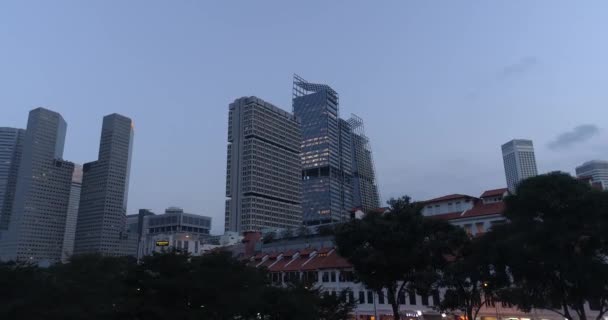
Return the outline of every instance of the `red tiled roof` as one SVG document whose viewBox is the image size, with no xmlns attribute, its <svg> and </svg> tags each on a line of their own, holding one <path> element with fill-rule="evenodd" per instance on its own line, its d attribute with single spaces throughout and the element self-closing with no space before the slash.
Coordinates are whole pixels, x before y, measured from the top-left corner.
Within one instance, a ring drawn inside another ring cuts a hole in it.
<svg viewBox="0 0 608 320">
<path fill-rule="evenodd" d="M 312 252 L 316 251 L 316 249 L 311 248 L 307 248 L 300 251 L 299 255 L 304 257 L 308 257 Z"/>
<path fill-rule="evenodd" d="M 283 258 L 275 264 L 270 267 L 269 268 L 268 270 L 272 272 L 280 271 L 293 259 L 289 258 Z"/>
<path fill-rule="evenodd" d="M 471 209 L 467 211 L 463 214 L 463 218 L 490 215 L 502 214 L 505 209 L 505 205 L 502 201 L 500 202 L 488 203 L 486 204 L 480 203 L 476 205 Z"/>
<path fill-rule="evenodd" d="M 352 266 L 347 260 L 339 255 L 336 250 L 333 250 L 324 256 L 317 256 L 311 261 L 307 264 L 303 266 L 302 270 L 332 269 L 333 268 L 347 268 Z"/>
<path fill-rule="evenodd" d="M 428 200 L 422 202 L 426 203 L 430 203 L 444 201 L 457 199 L 466 198 L 475 198 L 473 197 L 468 195 L 460 194 L 449 194 L 451 195 L 446 195 L 441 197 L 435 198 Z"/>
<path fill-rule="evenodd" d="M 429 216 L 427 217 L 431 218 L 443 220 L 450 220 L 460 218 L 463 213 L 463 211 L 456 211 L 458 212 L 454 212 L 448 213 L 435 215 Z"/>
<path fill-rule="evenodd" d="M 480 197 L 480 198 L 496 196 L 500 196 L 509 190 L 506 188 L 499 188 L 501 189 L 497 189 L 489 190 L 485 191 Z"/>
<path fill-rule="evenodd" d="M 463 212 L 455 212 L 436 215 L 429 216 L 429 218 L 433 218 L 443 220 L 452 220 L 482 216 L 502 214 L 505 209 L 505 205 L 504 202 L 498 202 L 485 204 L 479 201 L 472 209 L 467 210 Z"/>
</svg>

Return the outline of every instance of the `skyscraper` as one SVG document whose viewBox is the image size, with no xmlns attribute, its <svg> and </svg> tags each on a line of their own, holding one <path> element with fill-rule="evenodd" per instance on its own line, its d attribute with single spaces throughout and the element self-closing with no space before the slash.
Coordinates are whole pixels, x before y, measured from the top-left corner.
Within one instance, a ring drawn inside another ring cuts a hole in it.
<svg viewBox="0 0 608 320">
<path fill-rule="evenodd" d="M 601 184 L 604 190 L 608 190 L 608 161 L 597 160 L 593 160 L 587 162 L 576 168 L 576 173 L 577 177 L 591 177 L 592 182 Z"/>
<path fill-rule="evenodd" d="M 364 212 L 380 207 L 380 201 L 375 171 L 369 139 L 365 134 L 363 120 L 359 117 L 353 114 L 348 121 L 352 129 L 352 135 L 351 139 L 352 143 L 353 175 L 353 206 L 362 208 Z"/>
<path fill-rule="evenodd" d="M 82 171 L 82 165 L 75 165 L 72 177 L 69 200 L 64 235 L 64 239 L 62 253 L 62 261 L 66 263 L 73 254 L 75 237 L 77 218 L 79 206 L 83 172 Z"/>
<path fill-rule="evenodd" d="M 18 172 L 14 204 L 8 230 L 2 244 L 2 258 L 10 260 L 26 260 L 46 264 L 59 261 L 61 256 L 72 174 L 74 165 L 70 162 L 62 160 L 65 136 L 67 127 L 66 123 L 60 114 L 43 108 L 37 108 L 29 112 L 27 128 L 24 138 L 22 156 Z"/>
<path fill-rule="evenodd" d="M 130 118 L 117 114 L 112 114 L 104 117 L 102 127 L 101 137 L 98 160 L 83 164 L 83 177 L 74 248 L 74 254 L 89 253 L 99 253 L 105 255 L 120 255 L 120 243 L 124 236 L 126 223 L 126 214 L 131 158 L 133 143 L 133 124 Z"/>
<path fill-rule="evenodd" d="M 293 93 L 293 113 L 301 121 L 302 131 L 301 159 L 302 167 L 302 204 L 304 223 L 308 225 L 314 225 L 347 220 L 350 215 L 350 211 L 353 207 L 352 182 L 352 169 L 351 134 L 352 130 L 349 123 L 339 118 L 339 96 L 329 85 L 310 83 L 294 74 Z"/>
<path fill-rule="evenodd" d="M 300 125 L 293 115 L 257 97 L 242 97 L 229 105 L 226 193 L 225 230 L 238 232 L 249 231 L 258 231 L 264 228 L 275 227 L 296 227 L 302 224 L 301 199 L 301 169 L 299 156 L 300 148 Z"/>
<path fill-rule="evenodd" d="M 532 140 L 514 139 L 502 145 L 502 152 L 507 185 L 510 192 L 514 193 L 519 182 L 527 178 L 538 175 L 533 144 Z"/>
<path fill-rule="evenodd" d="M 26 130 L 14 128 L 0 127 L 0 234 L 3 230 L 7 230 L 14 199 L 18 170 L 21 158 L 23 138 Z"/>
</svg>

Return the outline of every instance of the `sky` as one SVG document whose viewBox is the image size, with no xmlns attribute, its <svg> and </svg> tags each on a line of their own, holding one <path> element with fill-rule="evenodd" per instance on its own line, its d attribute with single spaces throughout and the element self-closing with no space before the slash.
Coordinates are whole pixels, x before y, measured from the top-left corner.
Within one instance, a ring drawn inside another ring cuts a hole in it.
<svg viewBox="0 0 608 320">
<path fill-rule="evenodd" d="M 352 112 L 363 118 L 371 141 L 382 200 L 408 194 L 418 201 L 456 192 L 478 196 L 485 190 L 506 186 L 500 145 L 514 138 L 533 139 L 540 173 L 558 170 L 573 173 L 575 167 L 590 159 L 608 159 L 608 44 L 606 40 L 608 1 L 528 1 L 121 1 L 0 1 L 0 126 L 25 127 L 29 110 L 42 106 L 61 113 L 68 124 L 64 158 L 79 164 L 96 160 L 103 116 L 115 112 L 131 117 L 136 127 L 129 193 L 128 214 L 145 207 L 161 214 L 168 206 L 179 206 L 190 212 L 213 217 L 213 233 L 223 232 L 228 103 L 239 97 L 255 95 L 291 112 L 292 77 L 295 72 L 309 81 L 328 84 L 340 94 L 340 115 L 347 119 Z"/>
</svg>

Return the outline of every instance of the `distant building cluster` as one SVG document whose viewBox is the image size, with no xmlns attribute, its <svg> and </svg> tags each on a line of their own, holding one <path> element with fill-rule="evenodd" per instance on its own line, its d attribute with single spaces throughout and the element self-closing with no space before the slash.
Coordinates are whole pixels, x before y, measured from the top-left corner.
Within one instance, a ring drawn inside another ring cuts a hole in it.
<svg viewBox="0 0 608 320">
<path fill-rule="evenodd" d="M 140 258 L 158 251 L 179 250 L 198 255 L 220 248 L 229 248 L 242 254 L 255 249 L 250 235 L 271 239 L 276 246 L 292 236 L 322 235 L 324 226 L 362 217 L 369 212 L 383 212 L 373 158 L 370 141 L 365 132 L 363 119 L 355 115 L 346 120 L 339 115 L 339 94 L 327 84 L 311 83 L 294 74 L 291 113 L 257 97 L 242 97 L 229 104 L 225 197 L 225 233 L 219 237 L 211 235 L 211 217 L 188 213 L 177 207 L 168 207 L 162 215 L 143 208 L 137 214 L 126 215 L 134 133 L 132 119 L 118 114 L 104 116 L 97 159 L 79 166 L 62 158 L 68 124 L 59 113 L 43 108 L 30 110 L 26 129 L 0 127 L 0 259 L 28 261 L 42 265 L 68 261 L 73 254 L 97 253 L 110 256 L 130 255 Z M 506 187 L 483 192 L 480 196 L 452 194 L 424 201 L 423 215 L 448 221 L 463 228 L 473 236 L 484 233 L 494 226 L 505 222 L 503 197 L 516 192 L 520 181 L 538 174 L 533 142 L 525 139 L 514 139 L 502 145 Z M 595 188 L 608 190 L 608 161 L 593 160 L 576 167 L 576 176 Z M 293 259 L 333 253 L 320 247 L 332 247 L 331 239 L 320 239 L 319 250 L 296 254 L 293 247 L 284 247 L 289 253 L 261 259 L 289 258 Z M 366 292 L 360 301 L 368 301 Z"/>
<path fill-rule="evenodd" d="M 339 117 L 339 94 L 328 85 L 311 83 L 296 75 L 293 84 L 293 113 L 289 113 L 256 97 L 239 98 L 229 105 L 228 148 L 227 164 L 225 230 L 237 232 L 258 231 L 268 228 L 296 228 L 302 225 L 311 226 L 347 221 L 354 206 L 367 211 L 381 206 L 370 144 L 363 128 L 363 120 L 354 115 L 348 121 Z"/>
</svg>

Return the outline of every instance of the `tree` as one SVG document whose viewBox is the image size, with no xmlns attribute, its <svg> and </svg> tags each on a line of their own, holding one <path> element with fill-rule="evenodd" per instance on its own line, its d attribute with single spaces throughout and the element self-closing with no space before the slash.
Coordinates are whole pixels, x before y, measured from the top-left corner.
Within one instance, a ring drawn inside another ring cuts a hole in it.
<svg viewBox="0 0 608 320">
<path fill-rule="evenodd" d="M 281 238 L 289 238 L 293 237 L 293 230 L 290 228 L 285 228 L 281 233 Z"/>
<path fill-rule="evenodd" d="M 371 289 L 381 294 L 386 289 L 388 301 L 392 306 L 394 320 L 400 320 L 398 297 L 412 290 L 421 294 L 428 294 L 433 291 L 438 279 L 439 271 L 447 262 L 446 257 L 454 254 L 455 250 L 464 243 L 467 237 L 463 230 L 440 220 L 422 217 L 420 204 L 411 202 L 409 196 L 389 201 L 390 210 L 386 213 L 370 213 L 360 220 L 353 220 L 338 227 L 336 231 L 336 241 L 339 253 L 348 259 L 353 265 L 358 279 Z"/>
<path fill-rule="evenodd" d="M 508 270 L 514 282 L 502 291 L 502 299 L 510 302 L 525 310 L 540 308 L 552 310 L 568 319 L 587 319 L 586 302 L 591 301 L 600 310 L 596 319 L 601 319 L 608 309 L 607 294 L 608 290 L 606 282 L 599 279 L 608 279 L 608 263 L 606 259 L 606 223 L 608 208 L 608 193 L 591 189 L 590 186 L 563 173 L 550 173 L 525 180 L 518 186 L 516 194 L 506 198 L 506 217 L 511 222 L 497 228 L 487 235 L 486 243 L 492 243 L 494 250 L 493 263 L 496 269 Z"/>
<path fill-rule="evenodd" d="M 486 304 L 493 304 L 497 298 L 496 289 L 509 284 L 507 275 L 499 270 L 495 270 L 487 259 L 487 253 L 483 250 L 486 239 L 479 237 L 467 241 L 460 249 L 456 251 L 456 255 L 450 258 L 448 263 L 441 272 L 438 287 L 444 289 L 444 297 L 436 308 L 442 312 L 453 312 L 455 311 L 463 313 L 467 319 L 476 319 L 481 308 Z"/>
<path fill-rule="evenodd" d="M 309 229 L 304 225 L 300 225 L 297 231 L 297 235 L 300 237 L 306 237 L 310 235 L 311 233 Z"/>
<path fill-rule="evenodd" d="M 276 237 L 276 233 L 274 232 L 269 232 L 265 234 L 264 235 L 262 239 L 263 243 L 269 243 L 274 241 Z"/>
</svg>

